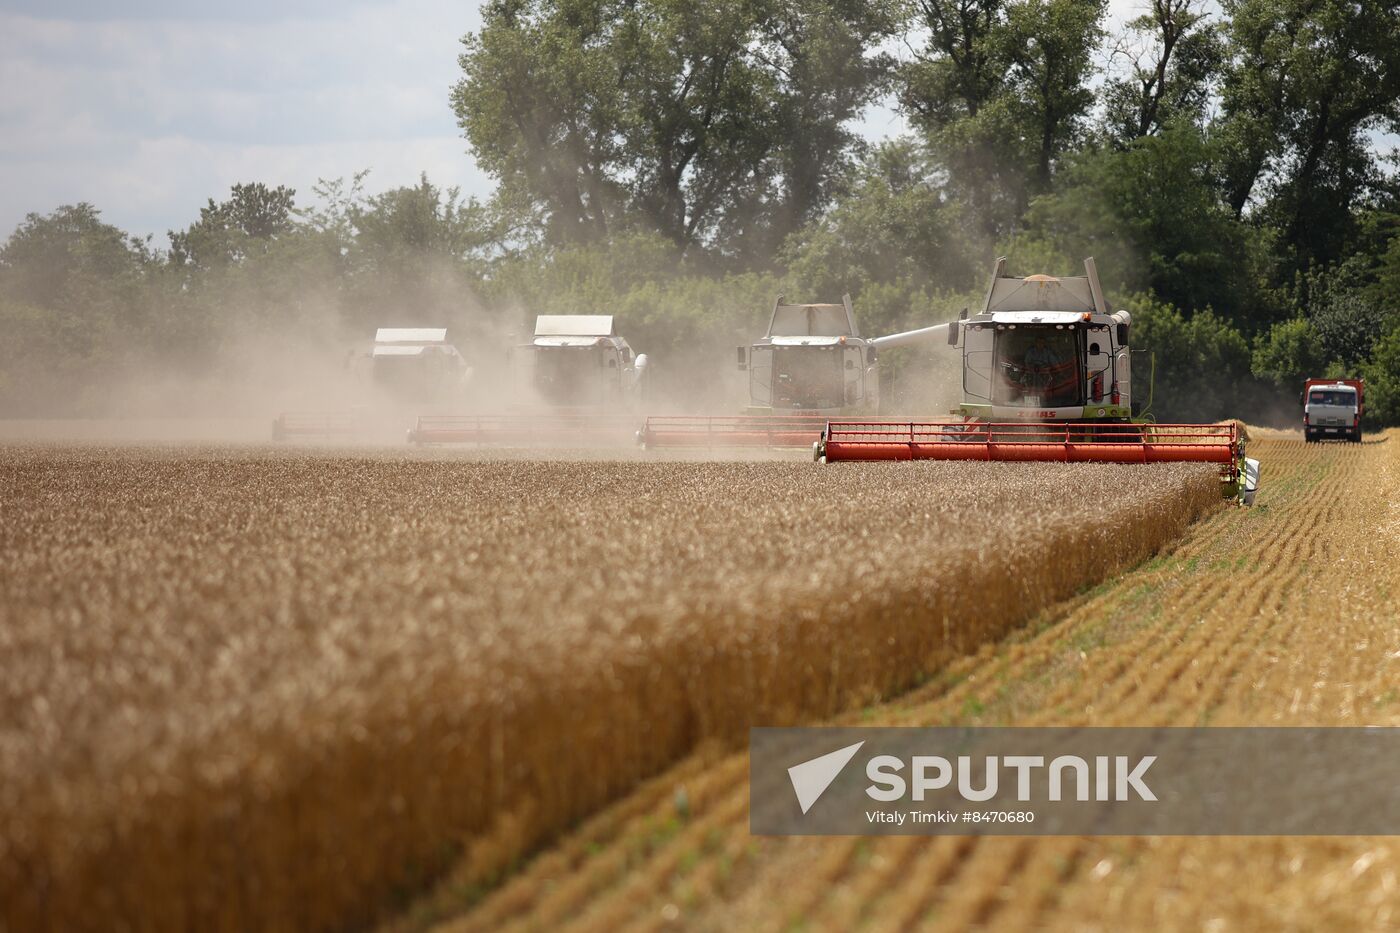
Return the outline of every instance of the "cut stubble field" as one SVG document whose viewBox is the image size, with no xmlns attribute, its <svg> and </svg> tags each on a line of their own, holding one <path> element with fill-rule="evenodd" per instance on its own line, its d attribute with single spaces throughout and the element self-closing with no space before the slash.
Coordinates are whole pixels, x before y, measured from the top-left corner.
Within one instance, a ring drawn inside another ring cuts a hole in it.
<svg viewBox="0 0 1400 933">
<path fill-rule="evenodd" d="M 1212 468 L 1042 465 L 578 462 L 482 461 L 445 454 L 207 449 L 8 447 L 0 456 L 0 904 L 0 928 L 67 930 L 127 924 L 144 929 L 322 928 L 369 923 L 452 869 L 426 914 L 462 906 L 452 892 L 480 890 L 549 838 L 699 750 L 734 748 L 750 725 L 811 721 L 861 708 L 939 678 L 955 661 L 1054 604 L 1157 552 L 1198 517 L 1222 509 Z M 726 796 L 726 820 L 743 808 Z"/>
</svg>

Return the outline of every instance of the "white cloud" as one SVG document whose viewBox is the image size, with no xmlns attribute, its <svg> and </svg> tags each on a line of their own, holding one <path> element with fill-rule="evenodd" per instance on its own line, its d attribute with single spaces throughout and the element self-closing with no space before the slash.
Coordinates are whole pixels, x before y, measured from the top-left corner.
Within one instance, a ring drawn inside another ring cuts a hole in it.
<svg viewBox="0 0 1400 933">
<path fill-rule="evenodd" d="M 274 14 L 266 3 L 256 19 L 245 5 L 231 21 L 169 15 L 174 4 L 146 0 L 132 18 L 103 18 L 96 9 L 47 10 L 44 17 L 0 13 L 0 231 L 8 231 L 29 211 L 48 211 L 61 204 L 87 199 L 103 209 L 105 218 L 136 233 L 160 233 L 193 220 L 201 204 L 242 180 L 292 185 L 308 196 L 313 181 L 371 167 L 373 189 L 411 183 L 425 170 L 435 182 L 483 196 L 491 187 L 467 154 L 446 99 L 457 74 L 458 39 L 480 21 L 475 8 L 448 0 L 381 0 L 350 5 L 297 2 Z"/>
</svg>

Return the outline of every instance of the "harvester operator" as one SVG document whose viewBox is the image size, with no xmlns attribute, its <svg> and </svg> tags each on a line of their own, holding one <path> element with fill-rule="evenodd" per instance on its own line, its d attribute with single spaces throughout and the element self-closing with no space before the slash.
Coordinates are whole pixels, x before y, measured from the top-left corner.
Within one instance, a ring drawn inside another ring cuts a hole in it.
<svg viewBox="0 0 1400 933">
<path fill-rule="evenodd" d="M 1055 350 L 1050 347 L 1044 336 L 1037 336 L 1033 346 L 1027 350 L 1024 359 L 1025 367 L 1032 372 L 1047 373 L 1059 365 L 1060 361 L 1059 357 Z"/>
</svg>

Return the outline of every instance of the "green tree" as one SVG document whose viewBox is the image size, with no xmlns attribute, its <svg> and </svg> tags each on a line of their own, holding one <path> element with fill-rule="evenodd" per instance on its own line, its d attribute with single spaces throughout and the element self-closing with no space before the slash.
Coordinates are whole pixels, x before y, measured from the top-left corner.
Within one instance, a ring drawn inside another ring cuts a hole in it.
<svg viewBox="0 0 1400 933">
<path fill-rule="evenodd" d="M 848 126 L 875 92 L 884 65 L 871 44 L 890 27 L 883 5 L 843 0 L 729 0 L 705 6 L 668 0 L 497 0 L 484 7 L 482 29 L 464 38 L 463 77 L 453 90 L 452 105 L 479 164 L 498 179 L 504 193 L 532 204 L 551 246 L 601 240 L 638 228 L 661 234 L 684 252 L 700 245 L 764 260 L 784 236 L 820 211 L 834 191 L 857 140 Z"/>
<path fill-rule="evenodd" d="M 1136 296 L 1124 305 L 1132 314 L 1132 347 L 1150 351 L 1155 357 L 1152 410 L 1158 421 L 1177 422 L 1215 421 L 1249 412 L 1260 401 L 1258 388 L 1251 376 L 1251 349 L 1242 334 L 1210 310 L 1200 311 L 1188 317 L 1172 306 L 1147 296 Z M 1147 374 L 1134 368 L 1134 397 L 1146 400 Z"/>
<path fill-rule="evenodd" d="M 1257 378 L 1266 379 L 1283 388 L 1297 388 L 1308 378 L 1322 376 L 1327 370 L 1329 361 L 1323 350 L 1322 341 L 1315 327 L 1303 316 L 1274 324 L 1270 331 L 1257 336 L 1252 356 L 1252 372 Z"/>
<path fill-rule="evenodd" d="M 110 308 L 133 299 L 153 258 L 148 244 L 101 220 L 99 211 L 89 203 L 64 206 L 47 215 L 29 214 L 0 249 L 0 291 L 11 299 L 55 311 L 77 314 L 89 309 Z"/>
<path fill-rule="evenodd" d="M 266 251 L 276 238 L 291 233 L 294 223 L 294 190 L 285 186 L 269 187 L 261 183 L 234 184 L 227 200 L 217 203 L 211 199 L 201 211 L 199 220 L 182 232 L 169 231 L 170 245 L 169 260 L 175 266 L 210 266 L 239 262 L 253 254 Z"/>
<path fill-rule="evenodd" d="M 1212 150 L 1195 127 L 1179 122 L 1154 135 L 1139 137 L 1120 149 L 1087 150 L 1071 159 L 1055 193 L 1034 202 L 1027 215 L 1028 238 L 1047 242 L 1066 263 L 1093 254 L 1111 287 L 1150 291 L 1171 306 L 1190 312 L 1210 307 L 1230 319 L 1261 327 L 1273 313 L 1259 298 L 1254 289 L 1256 245 L 1252 230 L 1232 214 L 1209 178 Z M 1265 320 L 1255 324 L 1251 319 L 1263 315 Z"/>
<path fill-rule="evenodd" d="M 1105 8 L 1105 0 L 1028 0 L 1008 6 L 1008 28 L 1004 36 L 1005 54 L 1010 64 L 1010 95 L 1006 100 L 1033 146 L 1032 153 L 1036 191 L 1049 191 L 1052 170 L 1058 157 L 1080 138 L 1084 120 L 1095 98 L 1087 82 L 1093 73 L 1093 54 L 1103 35 L 1100 24 Z"/>
<path fill-rule="evenodd" d="M 1161 130 L 1166 125 L 1179 122 L 1202 125 L 1214 82 L 1223 64 L 1224 48 L 1217 28 L 1208 23 L 1204 0 L 1152 0 L 1149 11 L 1126 24 L 1126 34 L 1118 39 L 1112 58 L 1122 66 L 1122 71 L 1105 82 L 1102 93 L 1108 136 L 1120 145 Z"/>
<path fill-rule="evenodd" d="M 355 237 L 345 257 L 345 286 L 350 293 L 349 317 L 358 332 L 380 325 L 457 324 L 469 310 L 488 266 L 501 245 L 492 210 L 474 199 L 463 200 L 458 188 L 439 189 L 423 174 L 417 185 L 401 187 L 349 203 L 346 217 Z"/>
<path fill-rule="evenodd" d="M 1380 180 L 1370 134 L 1400 126 L 1400 19 L 1391 3 L 1329 0 L 1224 0 L 1230 56 L 1222 87 L 1223 116 L 1218 131 L 1224 145 L 1222 176 L 1228 202 L 1238 215 L 1253 201 L 1259 201 L 1263 220 L 1281 230 L 1286 271 L 1340 260 L 1356 230 L 1353 209 Z"/>
<path fill-rule="evenodd" d="M 1371 359 L 1361 370 L 1366 383 L 1366 422 L 1378 426 L 1400 425 L 1400 326 L 1394 326 L 1374 346 Z"/>
<path fill-rule="evenodd" d="M 64 410 L 87 399 L 88 392 L 127 362 L 132 348 L 149 345 L 163 336 L 153 327 L 154 309 L 148 300 L 156 264 L 147 242 L 136 238 L 101 220 L 100 212 L 89 203 L 61 207 L 47 215 L 29 214 L 0 248 L 0 328 L 6 335 L 0 346 L 0 410 L 26 415 Z"/>
<path fill-rule="evenodd" d="M 974 261 L 964 249 L 960 208 L 947 203 L 926 155 L 914 141 L 908 139 L 883 143 L 866 159 L 850 190 L 825 216 L 789 240 L 782 255 L 791 277 L 814 294 L 836 296 L 849 292 L 858 297 L 870 284 L 898 284 L 913 289 L 970 287 L 970 268 Z"/>
<path fill-rule="evenodd" d="M 914 5 L 913 28 L 928 38 L 897 75 L 899 100 L 947 169 L 952 191 L 967 202 L 986 235 L 996 239 L 1013 231 L 1031 194 L 1047 192 L 1058 159 L 1079 139 L 1094 96 L 1089 85 L 1104 6 L 1099 0 L 921 0 Z"/>
</svg>

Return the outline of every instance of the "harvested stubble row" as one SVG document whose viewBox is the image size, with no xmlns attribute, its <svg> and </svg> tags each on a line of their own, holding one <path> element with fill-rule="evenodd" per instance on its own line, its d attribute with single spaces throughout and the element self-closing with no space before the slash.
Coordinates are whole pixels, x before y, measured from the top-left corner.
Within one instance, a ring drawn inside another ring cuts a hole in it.
<svg viewBox="0 0 1400 933">
<path fill-rule="evenodd" d="M 0 925 L 16 930 L 321 928 L 368 921 L 469 846 L 484 860 L 512 858 L 711 738 L 733 743 L 750 727 L 828 715 L 891 694 L 1053 601 L 1153 552 L 1219 501 L 1212 468 L 970 464 L 854 465 L 837 469 L 792 463 L 473 462 L 430 456 L 11 448 L 0 455 Z"/>
</svg>

